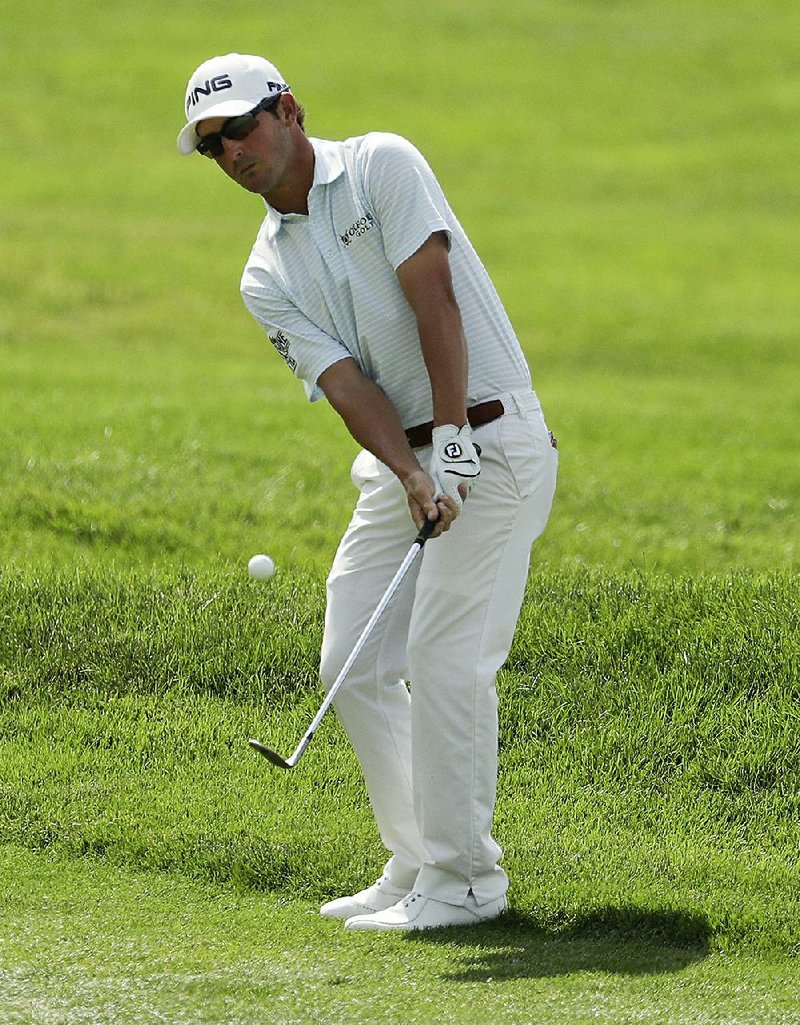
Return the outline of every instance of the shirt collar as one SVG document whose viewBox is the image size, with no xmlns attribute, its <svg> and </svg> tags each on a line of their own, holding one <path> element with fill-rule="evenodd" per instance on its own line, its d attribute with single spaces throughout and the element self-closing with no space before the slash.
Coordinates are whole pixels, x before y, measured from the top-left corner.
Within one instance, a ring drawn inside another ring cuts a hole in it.
<svg viewBox="0 0 800 1025">
<path fill-rule="evenodd" d="M 342 157 L 340 144 L 336 142 L 314 138 L 309 138 L 315 155 L 314 172 L 311 190 L 312 194 L 317 187 L 329 185 L 340 177 L 344 172 L 344 162 Z M 267 210 L 266 223 L 266 233 L 269 240 L 273 240 L 280 230 L 285 216 L 290 218 L 298 215 L 284 215 L 270 207 L 265 199 L 265 205 Z"/>
<path fill-rule="evenodd" d="M 344 171 L 344 163 L 341 153 L 341 143 L 312 138 L 310 139 L 315 155 L 315 165 L 312 189 L 318 185 L 328 185 L 337 179 Z"/>
</svg>

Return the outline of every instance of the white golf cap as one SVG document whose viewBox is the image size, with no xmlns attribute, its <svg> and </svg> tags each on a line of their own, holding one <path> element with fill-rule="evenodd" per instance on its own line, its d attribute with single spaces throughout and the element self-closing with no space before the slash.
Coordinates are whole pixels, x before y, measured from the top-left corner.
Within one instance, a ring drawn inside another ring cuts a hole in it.
<svg viewBox="0 0 800 1025">
<path fill-rule="evenodd" d="M 196 123 L 208 118 L 237 116 L 248 112 L 266 98 L 286 92 L 289 88 L 274 65 L 259 56 L 231 53 L 226 55 L 212 58 L 200 65 L 190 78 L 186 89 L 185 106 L 187 122 L 177 137 L 178 150 L 185 156 L 193 153 L 198 142 Z"/>
</svg>

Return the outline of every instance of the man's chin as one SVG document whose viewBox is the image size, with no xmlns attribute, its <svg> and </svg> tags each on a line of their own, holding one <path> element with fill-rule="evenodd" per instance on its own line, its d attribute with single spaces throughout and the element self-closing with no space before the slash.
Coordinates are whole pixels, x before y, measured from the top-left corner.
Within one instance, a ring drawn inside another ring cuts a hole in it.
<svg viewBox="0 0 800 1025">
<path fill-rule="evenodd" d="M 261 193 L 266 190 L 267 184 L 263 175 L 258 174 L 257 165 L 253 164 L 235 173 L 235 179 L 239 185 L 250 192 Z"/>
</svg>

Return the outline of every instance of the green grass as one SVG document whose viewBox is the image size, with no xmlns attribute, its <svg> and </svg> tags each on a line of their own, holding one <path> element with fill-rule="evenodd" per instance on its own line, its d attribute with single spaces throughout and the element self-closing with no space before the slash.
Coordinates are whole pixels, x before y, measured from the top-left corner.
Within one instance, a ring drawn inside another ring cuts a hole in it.
<svg viewBox="0 0 800 1025">
<path fill-rule="evenodd" d="M 702 946 L 677 946 L 622 936 L 599 939 L 579 928 L 556 935 L 522 918 L 465 935 L 439 932 L 414 940 L 345 935 L 338 923 L 324 922 L 308 904 L 151 873 L 135 873 L 91 859 L 71 865 L 13 847 L 0 848 L 0 868 L 10 882 L 0 897 L 0 1016 L 10 1025 L 47 1022 L 53 1025 L 95 1025 L 98 1021 L 127 1025 L 154 1022 L 239 1025 L 342 1025 L 386 1021 L 425 1025 L 434 1020 L 465 1025 L 502 1021 L 508 1025 L 561 1025 L 565 1022 L 713 1024 L 747 1021 L 778 1025 L 797 1022 L 798 985 L 794 965 L 708 953 Z"/>
<path fill-rule="evenodd" d="M 797 336 L 800 208 L 795 138 L 800 102 L 800 13 L 790 0 L 504 1 L 489 5 L 304 0 L 266 12 L 250 4 L 149 0 L 137 4 L 33 1 L 5 19 L 0 49 L 12 77 L 5 123 L 11 146 L 0 185 L 0 519 L 0 1019 L 22 1022 L 322 1022 L 739 1023 L 797 1025 L 799 727 L 797 573 L 800 504 Z M 346 472 L 356 449 L 328 407 L 311 407 L 241 306 L 236 287 L 262 208 L 203 162 L 175 154 L 185 80 L 200 59 L 233 48 L 272 56 L 307 107 L 311 134 L 337 138 L 377 128 L 405 133 L 425 151 L 499 288 L 523 344 L 562 458 L 556 508 L 537 553 L 518 638 L 500 681 L 503 727 L 497 827 L 513 882 L 511 920 L 470 936 L 354 938 L 316 917 L 316 902 L 371 878 L 382 858 L 355 763 L 332 716 L 295 774 L 276 774 L 245 748 L 251 732 L 289 750 L 320 700 L 316 674 L 326 567 L 355 497 Z M 275 556 L 280 573 L 267 588 L 246 580 L 245 561 L 258 550 Z"/>
<path fill-rule="evenodd" d="M 1 899 L 0 1012 L 10 1025 L 113 1022 L 123 1025 L 148 1022 L 294 1025 L 393 1022 L 426 1025 L 431 1021 L 475 1025 L 501 1020 L 509 1025 L 560 1025 L 564 1022 L 721 1024 L 751 1020 L 767 1025 L 796 1022 L 798 986 L 793 966 L 741 956 L 710 955 L 701 947 L 672 946 L 619 936 L 599 939 L 576 929 L 557 936 L 521 918 L 468 935 L 438 932 L 414 940 L 345 935 L 339 924 L 321 920 L 307 904 L 147 873 L 133 873 L 92 860 L 70 865 L 12 847 L 0 848 L 0 864 L 11 882 Z M 743 1007 L 753 1008 L 758 1018 L 743 1018 Z"/>
<path fill-rule="evenodd" d="M 533 577 L 519 633 L 501 681 L 501 770 L 497 825 L 517 911 L 554 930 L 584 922 L 682 941 L 702 941 L 714 950 L 788 954 L 800 950 L 800 867 L 797 860 L 798 626 L 789 619 L 798 601 L 798 581 L 791 576 L 674 582 L 582 576 Z M 278 774 L 250 752 L 244 741 L 255 733 L 287 752 L 302 734 L 319 700 L 313 674 L 323 595 L 310 584 L 283 579 L 266 588 L 231 573 L 139 579 L 92 570 L 37 583 L 35 598 L 24 576 L 3 580 L 5 692 L 0 722 L 4 745 L 0 840 L 68 856 L 101 855 L 115 862 L 322 900 L 369 876 L 382 857 L 353 756 L 333 719 L 322 729 L 300 770 Z"/>
<path fill-rule="evenodd" d="M 3 177 L 0 349 L 10 412 L 0 424 L 0 513 L 6 523 L 4 561 L 149 563 L 241 559 L 265 542 L 304 566 L 324 564 L 352 496 L 344 469 L 353 447 L 328 410 L 312 411 L 239 302 L 237 284 L 262 208 L 202 161 L 180 160 L 173 148 L 187 73 L 212 50 L 244 45 L 273 51 L 309 109 L 310 131 L 333 137 L 378 127 L 405 132 L 425 150 L 497 282 L 530 360 L 547 415 L 561 442 L 562 472 L 556 513 L 538 554 L 542 563 L 685 573 L 797 565 L 798 475 L 787 472 L 797 453 L 798 196 L 793 135 L 798 105 L 796 7 L 790 2 L 564 4 L 507 0 L 483 12 L 451 1 L 427 6 L 422 27 L 416 4 L 302 3 L 262 18 L 241 1 L 226 5 L 225 26 L 210 27 L 194 2 L 99 6 L 74 2 L 63 5 L 34 4 L 4 32 L 16 69 L 12 125 L 29 156 Z M 328 483 L 311 504 L 302 489 L 322 474 Z M 63 130 L 64 111 L 73 103 L 82 128 Z M 352 30 L 367 18 L 369 46 Z M 474 67 L 480 66 L 487 87 L 475 91 Z M 83 81 L 104 83 L 86 97 Z M 285 522 L 299 526 L 289 545 Z"/>
</svg>

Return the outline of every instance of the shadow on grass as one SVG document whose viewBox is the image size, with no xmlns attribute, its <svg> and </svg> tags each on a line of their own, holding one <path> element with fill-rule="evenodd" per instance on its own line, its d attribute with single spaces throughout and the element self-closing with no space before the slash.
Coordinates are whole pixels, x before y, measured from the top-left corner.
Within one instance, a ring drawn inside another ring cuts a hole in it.
<svg viewBox="0 0 800 1025">
<path fill-rule="evenodd" d="M 408 941 L 466 948 L 461 971 L 444 973 L 443 980 L 469 982 L 525 978 L 543 978 L 586 972 L 626 975 L 664 974 L 678 971 L 705 958 L 710 952 L 711 927 L 703 916 L 684 912 L 643 910 L 630 907 L 605 907 L 579 916 L 563 927 L 545 927 L 532 917 L 513 912 L 475 929 L 429 930 L 407 934 Z"/>
</svg>

